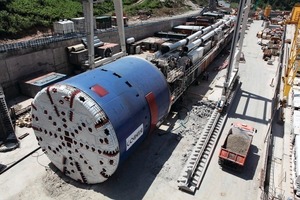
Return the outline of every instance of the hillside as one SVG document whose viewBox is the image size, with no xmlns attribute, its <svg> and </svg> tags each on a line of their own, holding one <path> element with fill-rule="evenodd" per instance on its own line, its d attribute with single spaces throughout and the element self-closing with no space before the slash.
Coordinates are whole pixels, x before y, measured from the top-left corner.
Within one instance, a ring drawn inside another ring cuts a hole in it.
<svg viewBox="0 0 300 200">
<path fill-rule="evenodd" d="M 0 39 L 10 38 L 14 38 L 16 39 L 28 35 L 46 31 L 52 28 L 53 22 L 63 19 L 67 19 L 84 16 L 83 15 L 81 0 L 5 0 L 0 2 Z M 154 16 L 173 15 L 191 10 L 191 5 L 196 4 L 206 4 L 207 0 L 195 0 L 191 1 L 173 0 L 123 0 L 124 12 L 128 17 L 137 15 L 140 10 L 144 11 L 151 12 L 153 17 Z M 94 5 L 94 15 L 112 14 L 114 9 L 113 2 L 109 0 Z"/>
<path fill-rule="evenodd" d="M 29 35 L 47 32 L 51 33 L 53 22 L 63 19 L 68 19 L 83 16 L 82 5 L 81 0 L 0 0 L 0 40 L 24 38 Z M 188 11 L 196 7 L 208 5 L 209 0 L 123 0 L 124 12 L 129 18 L 137 15 L 140 11 L 150 13 L 152 17 L 180 14 Z M 257 0 L 253 2 L 255 8 L 264 8 L 269 3 L 273 9 L 290 10 L 298 0 L 283 1 L 273 0 Z M 105 14 L 112 14 L 114 10 L 113 1 L 111 0 L 106 0 L 102 3 L 94 4 L 94 15 L 97 16 Z M 237 6 L 239 0 L 232 0 L 231 2 L 233 6 Z"/>
</svg>

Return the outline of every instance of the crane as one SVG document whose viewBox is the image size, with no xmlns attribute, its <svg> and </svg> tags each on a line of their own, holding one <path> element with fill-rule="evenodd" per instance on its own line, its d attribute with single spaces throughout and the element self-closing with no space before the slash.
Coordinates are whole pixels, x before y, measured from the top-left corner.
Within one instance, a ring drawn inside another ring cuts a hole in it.
<svg viewBox="0 0 300 200">
<path fill-rule="evenodd" d="M 93 41 L 94 37 L 93 18 L 93 4 L 102 2 L 105 0 L 82 0 L 83 5 L 83 9 L 86 20 L 86 29 L 88 48 L 88 65 L 90 69 L 92 69 L 105 63 L 107 63 L 123 56 L 126 55 L 125 33 L 124 27 L 123 14 L 123 10 L 122 1 L 118 0 L 113 0 L 115 10 L 117 19 L 118 29 L 119 36 L 121 48 L 121 52 L 120 52 L 116 54 L 112 55 L 112 57 L 106 58 L 96 61 L 94 59 L 94 48 Z"/>
<path fill-rule="evenodd" d="M 233 40 L 231 46 L 231 52 L 229 58 L 229 62 L 227 71 L 226 75 L 226 79 L 224 83 L 224 87 L 222 93 L 221 99 L 218 104 L 219 110 L 222 110 L 225 105 L 226 102 L 232 88 L 235 82 L 238 78 L 238 71 L 239 63 L 242 53 L 242 49 L 244 36 L 247 24 L 249 11 L 250 10 L 251 0 L 244 0 L 240 1 L 239 6 L 237 17 L 236 26 L 234 32 Z"/>
<path fill-rule="evenodd" d="M 299 64 L 300 56 L 300 41 L 297 40 L 300 35 L 300 3 L 296 3 L 292 10 L 290 20 L 286 21 L 286 24 L 292 24 L 296 25 L 291 50 L 289 55 L 288 64 L 284 74 L 283 80 L 284 84 L 283 89 L 283 95 L 282 106 L 285 107 L 291 87 L 292 87 L 294 78 L 295 78 L 297 73 L 300 69 L 300 62 Z"/>
<path fill-rule="evenodd" d="M 265 8 L 264 12 L 264 16 L 265 20 L 268 20 L 270 16 L 271 10 L 272 9 L 271 5 L 267 5 Z"/>
</svg>

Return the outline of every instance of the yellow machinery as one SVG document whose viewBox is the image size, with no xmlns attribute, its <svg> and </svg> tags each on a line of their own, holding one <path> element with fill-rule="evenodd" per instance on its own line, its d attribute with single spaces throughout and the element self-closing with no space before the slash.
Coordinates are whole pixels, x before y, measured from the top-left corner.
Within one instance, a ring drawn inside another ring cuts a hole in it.
<svg viewBox="0 0 300 200">
<path fill-rule="evenodd" d="M 264 16 L 265 18 L 269 18 L 271 11 L 272 8 L 271 5 L 267 5 L 264 11 Z"/>
<path fill-rule="evenodd" d="M 291 89 L 293 82 L 298 70 L 300 70 L 300 3 L 297 3 L 293 8 L 291 15 L 290 20 L 286 21 L 286 24 L 296 24 L 294 36 L 290 53 L 288 63 L 283 79 L 284 82 L 283 95 L 284 100 L 286 101 L 288 97 L 290 89 Z"/>
</svg>

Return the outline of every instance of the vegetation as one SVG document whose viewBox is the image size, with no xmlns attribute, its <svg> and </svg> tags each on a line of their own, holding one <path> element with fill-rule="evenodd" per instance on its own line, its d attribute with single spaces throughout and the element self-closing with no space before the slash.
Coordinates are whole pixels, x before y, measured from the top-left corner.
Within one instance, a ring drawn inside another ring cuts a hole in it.
<svg viewBox="0 0 300 200">
<path fill-rule="evenodd" d="M 43 27 L 52 28 L 53 22 L 57 21 L 61 19 L 68 19 L 83 16 L 82 5 L 81 0 L 6 0 L 5 2 L 2 0 L 0 3 L 0 37 L 13 36 L 17 37 L 21 33 L 25 32 L 29 30 L 36 30 Z M 112 1 L 106 1 L 102 3 L 94 6 L 95 14 L 100 15 L 110 12 L 114 9 Z M 128 0 L 124 2 L 131 2 Z"/>
<path fill-rule="evenodd" d="M 209 4 L 209 0 L 192 0 L 193 3 L 198 5 L 201 6 L 207 6 Z"/>
<path fill-rule="evenodd" d="M 300 1 L 298 0 L 291 0 L 287 1 L 277 0 L 255 0 L 252 2 L 254 5 L 254 7 L 259 8 L 257 7 L 264 9 L 268 4 L 271 5 L 273 10 L 291 10 L 295 4 L 296 3 Z M 233 0 L 231 2 L 239 3 L 239 0 Z"/>
<path fill-rule="evenodd" d="M 82 14 L 82 10 L 80 1 L 68 0 L 7 0 L 5 4 L 2 0 L 0 6 L 0 36 L 11 35 L 15 35 L 21 32 L 34 28 L 43 27 L 47 27 L 52 26 L 52 23 L 60 19 L 65 19 L 78 16 Z"/>
<path fill-rule="evenodd" d="M 82 5 L 81 0 L 0 0 L 0 38 L 11 37 L 21 37 L 24 33 L 27 34 L 33 33 L 43 28 L 52 28 L 53 22 L 63 19 L 68 19 L 83 16 Z M 140 11 L 149 12 L 155 15 L 163 15 L 176 14 L 185 11 L 189 9 L 182 0 L 138 0 L 123 0 L 124 12 L 128 15 L 137 15 Z M 275 0 L 255 0 L 255 6 L 264 8 L 268 2 L 272 7 L 274 9 L 290 10 L 298 0 L 281 1 Z M 94 15 L 110 14 L 114 11 L 113 0 L 106 0 L 102 3 L 94 4 Z M 209 0 L 190 0 L 194 3 L 200 6 L 204 6 L 208 5 Z M 231 3 L 237 5 L 240 0 L 232 0 Z"/>
<path fill-rule="evenodd" d="M 155 15 L 170 15 L 175 14 L 179 12 L 187 10 L 188 8 L 183 2 L 182 0 L 163 0 L 165 1 L 157 0 L 144 0 L 139 3 L 127 5 L 124 2 L 125 6 L 125 11 L 129 16 L 132 15 L 137 15 L 140 11 L 149 12 Z"/>
<path fill-rule="evenodd" d="M 53 22 L 63 19 L 68 19 L 83 16 L 82 4 L 81 0 L 0 0 L 0 38 L 9 37 L 13 37 L 17 38 L 22 36 L 24 33 L 27 34 L 33 33 L 40 29 L 47 28 L 52 28 Z M 154 14 L 158 10 L 164 9 L 165 14 L 175 14 L 170 12 L 174 7 L 180 8 L 184 7 L 185 8 L 181 0 L 167 0 L 163 1 L 157 0 L 146 0 L 142 1 L 134 0 L 123 0 L 124 8 L 124 12 L 128 15 L 136 15 L 140 10 L 149 11 Z M 94 15 L 111 14 L 114 10 L 113 0 L 106 0 L 102 3 L 94 4 Z"/>
</svg>

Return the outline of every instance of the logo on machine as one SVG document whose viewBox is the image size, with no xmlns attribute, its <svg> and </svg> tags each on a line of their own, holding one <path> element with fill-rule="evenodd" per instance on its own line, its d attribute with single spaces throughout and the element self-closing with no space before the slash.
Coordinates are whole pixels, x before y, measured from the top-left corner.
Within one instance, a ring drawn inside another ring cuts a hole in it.
<svg viewBox="0 0 300 200">
<path fill-rule="evenodd" d="M 141 124 L 126 140 L 126 150 L 127 150 L 142 136 L 143 132 L 143 124 Z"/>
</svg>

